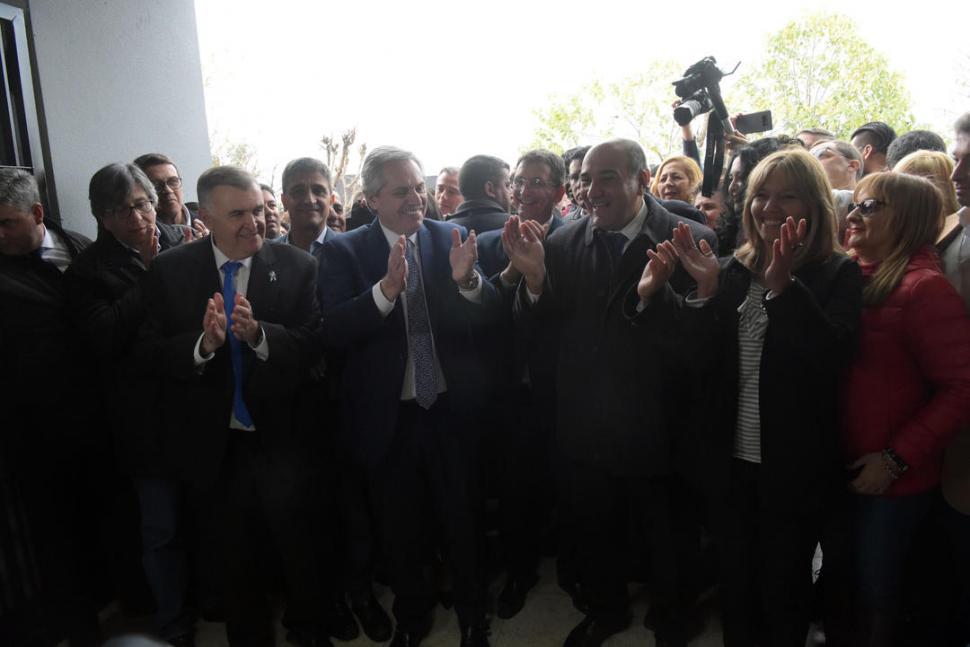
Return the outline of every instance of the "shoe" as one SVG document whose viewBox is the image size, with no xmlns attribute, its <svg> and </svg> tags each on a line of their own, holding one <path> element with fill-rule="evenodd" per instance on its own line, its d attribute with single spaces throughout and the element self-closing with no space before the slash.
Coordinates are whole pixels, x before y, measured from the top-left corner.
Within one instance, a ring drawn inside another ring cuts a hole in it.
<svg viewBox="0 0 970 647">
<path fill-rule="evenodd" d="M 527 594 L 539 579 L 534 574 L 524 579 L 511 576 L 508 576 L 506 583 L 499 595 L 497 600 L 496 615 L 502 619 L 510 619 L 519 613 L 523 608 Z"/>
<path fill-rule="evenodd" d="M 461 628 L 461 636 L 460 647 L 490 647 L 488 639 L 490 632 L 487 622 L 482 623 Z"/>
<path fill-rule="evenodd" d="M 426 632 L 419 633 L 406 631 L 399 628 L 394 634 L 393 638 L 390 643 L 389 647 L 418 647 L 425 636 Z"/>
<path fill-rule="evenodd" d="M 287 642 L 298 647 L 334 647 L 328 636 L 321 631 L 316 631 L 304 628 L 287 630 L 286 638 Z"/>
<path fill-rule="evenodd" d="M 588 616 L 571 631 L 564 642 L 563 647 L 600 647 L 604 641 L 613 635 L 626 629 L 629 623 L 606 624 L 595 621 L 592 617 Z"/>
<path fill-rule="evenodd" d="M 173 647 L 195 647 L 194 633 L 188 633 L 166 640 L 166 642 Z"/>
<path fill-rule="evenodd" d="M 327 619 L 327 631 L 329 635 L 338 640 L 346 642 L 353 641 L 358 637 L 360 632 L 355 618 L 350 608 L 344 599 L 340 598 L 335 602 Z"/>
<path fill-rule="evenodd" d="M 383 643 L 389 640 L 392 634 L 391 620 L 386 612 L 376 599 L 372 595 L 363 601 L 352 603 L 352 609 L 359 621 L 364 633 L 372 642 Z"/>
</svg>

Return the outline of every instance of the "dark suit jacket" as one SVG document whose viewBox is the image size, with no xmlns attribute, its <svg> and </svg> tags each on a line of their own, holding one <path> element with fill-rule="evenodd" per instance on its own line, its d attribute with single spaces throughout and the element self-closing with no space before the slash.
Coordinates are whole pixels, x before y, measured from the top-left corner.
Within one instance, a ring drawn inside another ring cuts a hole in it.
<svg viewBox="0 0 970 647">
<path fill-rule="evenodd" d="M 389 247 L 379 221 L 326 241 L 320 262 L 319 289 L 325 336 L 328 343 L 346 353 L 342 389 L 345 444 L 353 449 L 354 457 L 366 466 L 375 467 L 384 459 L 393 438 L 408 354 L 404 309 L 399 299 L 389 316 L 383 317 L 373 299 L 372 287 L 386 275 Z M 449 256 L 452 229 L 457 229 L 465 236 L 465 230 L 451 223 L 425 220 L 417 234 L 421 268 L 436 353 L 446 379 L 451 407 L 457 413 L 473 412 L 482 402 L 483 382 L 476 340 L 498 307 L 498 295 L 493 285 L 483 280 L 482 304 L 473 304 L 460 295 L 451 275 Z"/>
<path fill-rule="evenodd" d="M 568 223 L 546 238 L 546 284 L 538 303 L 530 305 L 523 281 L 515 301 L 519 326 L 524 326 L 534 341 L 553 335 L 557 340 L 555 375 L 558 443 L 564 456 L 573 462 L 594 463 L 615 474 L 626 476 L 659 476 L 672 471 L 670 431 L 667 422 L 669 389 L 675 385 L 669 380 L 664 339 L 671 316 L 645 317 L 643 326 L 633 326 L 625 315 L 623 306 L 640 277 L 646 261 L 646 251 L 661 241 L 654 237 L 654 230 L 669 232 L 667 225 L 675 219 L 655 202 L 647 201 L 647 217 L 639 235 L 628 245 L 615 272 L 607 245 L 595 235 L 590 218 Z"/>
<path fill-rule="evenodd" d="M 102 231 L 95 242 L 80 253 L 65 273 L 64 279 L 72 320 L 82 342 L 89 349 L 97 374 L 102 406 L 114 434 L 115 450 L 123 468 L 131 475 L 146 476 L 159 474 L 157 440 L 147 435 L 154 428 L 148 424 L 146 414 L 157 390 L 155 382 L 127 371 L 128 364 L 123 361 L 129 352 L 144 318 L 144 311 L 140 283 L 147 270 L 137 253 L 121 244 L 110 232 Z M 182 238 L 177 231 L 163 223 L 158 223 L 161 253 L 182 243 Z"/>
<path fill-rule="evenodd" d="M 209 237 L 177 247 L 157 257 L 145 279 L 143 289 L 146 317 L 138 338 L 135 359 L 143 370 L 160 378 L 160 401 L 171 404 L 154 411 L 164 440 L 162 450 L 171 474 L 205 487 L 217 476 L 225 450 L 234 389 L 228 340 L 200 370 L 194 366 L 193 351 L 200 334 L 207 300 L 222 288 Z M 267 338 L 269 357 L 260 361 L 246 343 L 242 344 L 244 372 L 243 396 L 254 423 L 261 447 L 266 451 L 291 448 L 296 441 L 292 403 L 308 372 L 320 357 L 319 310 L 316 299 L 316 266 L 311 256 L 291 246 L 264 244 L 252 259 L 247 296 Z"/>
<path fill-rule="evenodd" d="M 502 228 L 509 215 L 498 203 L 488 199 L 479 199 L 475 200 L 468 200 L 459 205 L 454 213 L 448 217 L 447 221 L 463 227 L 469 231 L 473 230 L 478 234 Z"/>
<path fill-rule="evenodd" d="M 851 359 L 861 315 L 861 275 L 857 264 L 841 254 L 834 254 L 824 262 L 808 264 L 793 273 L 797 281 L 779 297 L 764 302 L 769 321 L 764 341 L 760 371 L 760 403 L 762 438 L 762 460 L 761 473 L 763 506 L 803 513 L 815 511 L 833 487 L 844 488 L 838 442 L 837 398 L 840 374 Z M 678 448 L 679 462 L 716 503 L 727 490 L 738 406 L 738 307 L 745 301 L 752 274 L 733 257 L 723 259 L 718 292 L 702 309 L 683 308 L 683 328 L 696 352 L 692 359 L 703 396 L 687 410 L 696 413 Z"/>
<path fill-rule="evenodd" d="M 675 215 L 685 219 L 694 221 L 701 224 L 706 225 L 707 221 L 704 213 L 694 207 L 690 204 L 686 202 L 678 200 L 664 200 L 656 198 L 657 202 L 667 210 Z"/>
<path fill-rule="evenodd" d="M 26 422 L 35 427 L 42 418 L 57 418 L 63 422 L 86 417 L 89 380 L 86 354 L 83 348 L 76 344 L 76 335 L 69 316 L 63 275 L 56 267 L 32 255 L 18 257 L 0 255 L 0 354 L 3 358 L 0 374 L 0 390 L 3 394 L 2 414 L 8 424 Z M 91 241 L 79 234 L 64 230 L 53 222 L 45 221 L 45 225 L 62 238 L 72 259 Z M 58 433 L 73 433 L 61 424 L 53 424 L 52 429 L 60 428 Z"/>
</svg>

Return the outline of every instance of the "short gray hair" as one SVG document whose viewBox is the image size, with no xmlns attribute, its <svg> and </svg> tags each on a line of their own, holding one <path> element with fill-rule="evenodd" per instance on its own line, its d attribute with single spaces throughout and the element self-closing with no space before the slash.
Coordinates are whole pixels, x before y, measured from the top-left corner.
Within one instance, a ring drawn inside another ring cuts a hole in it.
<svg viewBox="0 0 970 647">
<path fill-rule="evenodd" d="M 362 190 L 365 196 L 378 194 L 385 184 L 384 168 L 387 164 L 395 162 L 410 161 L 416 164 L 422 177 L 424 173 L 422 165 L 418 159 L 412 152 L 392 146 L 382 146 L 374 149 L 368 154 L 363 163 L 361 171 L 361 178 Z"/>
<path fill-rule="evenodd" d="M 288 163 L 284 169 L 282 175 L 282 192 L 285 193 L 289 186 L 291 180 L 294 176 L 310 173 L 318 173 L 322 175 L 326 178 L 329 190 L 333 191 L 333 178 L 331 170 L 321 161 L 315 158 L 307 157 L 303 157 L 292 160 Z"/>
<path fill-rule="evenodd" d="M 841 140 L 825 140 L 817 143 L 812 147 L 811 151 L 814 157 L 814 150 L 822 151 L 832 149 L 839 154 L 848 160 L 854 160 L 858 162 L 858 166 L 856 172 L 856 180 L 862 179 L 864 172 L 864 161 L 861 153 L 856 147 L 849 143 Z"/>
<path fill-rule="evenodd" d="M 226 165 L 214 167 L 207 170 L 199 177 L 197 184 L 197 195 L 200 206 L 207 208 L 210 206 L 208 202 L 210 191 L 219 186 L 229 186 L 243 190 L 254 188 L 259 188 L 259 184 L 253 175 L 240 167 Z"/>
<path fill-rule="evenodd" d="M 89 183 L 89 199 L 92 213 L 99 222 L 101 218 L 106 212 L 114 210 L 124 205 L 136 186 L 142 188 L 153 206 L 157 205 L 157 194 L 151 181 L 140 167 L 131 163 L 112 163 L 98 170 L 92 177 Z"/>
<path fill-rule="evenodd" d="M 29 212 L 34 204 L 40 202 L 39 190 L 37 182 L 33 175 L 21 169 L 13 168 L 0 168 L 0 205 L 7 205 L 13 207 L 22 212 Z"/>
</svg>

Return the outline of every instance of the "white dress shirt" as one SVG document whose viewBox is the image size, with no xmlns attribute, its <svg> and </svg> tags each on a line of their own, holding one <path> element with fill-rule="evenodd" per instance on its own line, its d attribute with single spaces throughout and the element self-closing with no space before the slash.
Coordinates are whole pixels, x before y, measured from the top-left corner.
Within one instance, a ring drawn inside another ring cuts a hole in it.
<svg viewBox="0 0 970 647">
<path fill-rule="evenodd" d="M 252 256 L 238 260 L 241 264 L 235 274 L 235 292 L 243 297 L 247 296 L 248 284 L 252 260 Z M 215 245 L 214 239 L 210 236 L 210 243 L 213 249 L 216 266 L 220 280 L 220 285 L 224 287 L 224 275 L 222 266 L 231 260 Z M 268 344 L 264 330 L 260 326 L 259 343 L 255 346 L 250 345 L 259 360 L 266 361 L 269 355 Z M 199 337 L 194 349 L 194 359 L 197 369 L 201 371 L 206 363 L 214 357 L 214 352 L 207 355 L 201 355 L 201 345 L 204 335 L 204 331 Z M 229 424 L 230 428 L 249 431 L 255 430 L 255 426 L 247 426 L 239 422 L 231 408 Z M 231 326 L 231 322 L 227 322 L 227 327 Z M 227 336 L 233 332 L 227 330 Z"/>
<path fill-rule="evenodd" d="M 405 374 L 401 392 L 401 400 L 414 400 L 416 396 L 414 374 L 414 364 L 409 351 L 406 365 Z M 393 310 L 395 303 L 385 297 L 380 287 L 380 280 L 372 287 L 372 294 L 376 305 L 383 316 L 387 317 Z M 447 391 L 447 386 L 436 348 L 433 329 L 432 330 L 432 346 L 437 385 L 439 394 Z M 483 280 L 479 274 L 477 285 L 472 290 L 466 290 L 459 288 L 459 293 L 466 299 L 473 303 L 481 303 L 482 298 Z M 407 238 L 414 246 L 414 256 L 419 267 L 407 269 L 410 276 L 414 272 L 420 272 L 420 253 L 417 234 L 415 233 Z M 396 244 L 400 235 L 380 224 L 382 230 L 390 248 Z M 403 290 L 399 297 L 406 314 L 408 305 L 406 298 L 406 294 Z M 425 282 L 425 293 L 426 299 L 428 293 L 427 282 Z M 407 315 L 404 319 L 407 333 Z M 430 315 L 429 311 L 429 326 L 431 326 Z"/>
</svg>

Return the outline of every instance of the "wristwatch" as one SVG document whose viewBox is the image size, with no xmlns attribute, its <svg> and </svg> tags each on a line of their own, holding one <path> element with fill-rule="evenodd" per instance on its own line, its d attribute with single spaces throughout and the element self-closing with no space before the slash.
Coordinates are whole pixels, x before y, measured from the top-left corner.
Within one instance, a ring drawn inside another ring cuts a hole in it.
<svg viewBox="0 0 970 647">
<path fill-rule="evenodd" d="M 458 282 L 459 289 L 466 291 L 470 291 L 477 288 L 479 284 L 480 278 L 478 273 L 473 271 L 472 275 L 468 281 Z"/>
</svg>

